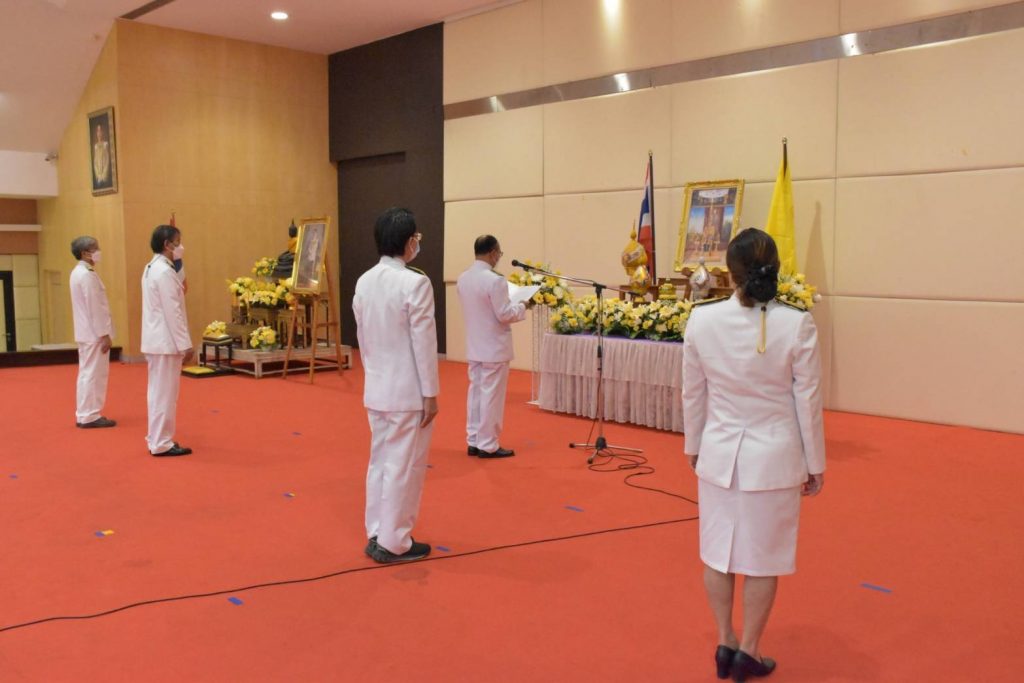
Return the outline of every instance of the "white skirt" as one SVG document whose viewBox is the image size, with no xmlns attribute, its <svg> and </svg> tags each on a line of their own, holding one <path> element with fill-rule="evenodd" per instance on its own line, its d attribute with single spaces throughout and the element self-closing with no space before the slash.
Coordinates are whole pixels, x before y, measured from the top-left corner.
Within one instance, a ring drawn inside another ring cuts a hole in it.
<svg viewBox="0 0 1024 683">
<path fill-rule="evenodd" d="M 729 489 L 725 489 L 699 479 L 700 555 L 705 564 L 722 573 L 733 573 L 751 576 L 780 576 L 794 573 L 800 505 L 800 486 L 785 489 L 762 491 L 739 491 L 735 472 Z"/>
</svg>

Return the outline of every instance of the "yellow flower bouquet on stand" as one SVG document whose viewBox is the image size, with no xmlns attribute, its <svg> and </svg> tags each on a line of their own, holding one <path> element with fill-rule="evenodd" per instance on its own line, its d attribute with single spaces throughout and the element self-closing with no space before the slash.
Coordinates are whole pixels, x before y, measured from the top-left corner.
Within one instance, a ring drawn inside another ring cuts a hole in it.
<svg viewBox="0 0 1024 683">
<path fill-rule="evenodd" d="M 228 337 L 226 323 L 222 321 L 214 320 L 204 329 L 203 336 L 206 339 L 222 339 Z"/>
<path fill-rule="evenodd" d="M 805 282 L 805 276 L 802 272 L 790 275 L 780 275 L 776 298 L 783 302 L 809 312 L 820 298 L 817 294 L 816 287 Z"/>
<path fill-rule="evenodd" d="M 249 335 L 250 347 L 256 349 L 263 351 L 267 351 L 271 350 L 276 346 L 277 340 L 277 333 L 273 328 L 266 326 L 260 326 Z"/>
<path fill-rule="evenodd" d="M 527 271 L 518 271 L 510 274 L 507 278 L 511 283 L 522 286 L 540 286 L 539 290 L 532 299 L 535 304 L 552 308 L 557 308 L 572 301 L 573 296 L 565 281 L 560 278 Z M 523 261 L 528 265 L 552 272 L 558 272 L 552 270 L 548 265 L 537 262 Z"/>
</svg>

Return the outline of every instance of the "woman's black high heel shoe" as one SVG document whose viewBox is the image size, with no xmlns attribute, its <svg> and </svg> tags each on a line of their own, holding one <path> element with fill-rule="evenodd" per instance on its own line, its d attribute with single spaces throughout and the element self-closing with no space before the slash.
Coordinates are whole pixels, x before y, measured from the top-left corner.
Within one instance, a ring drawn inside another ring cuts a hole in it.
<svg viewBox="0 0 1024 683">
<path fill-rule="evenodd" d="M 733 660 L 737 653 L 737 650 L 723 645 L 719 645 L 716 650 L 715 655 L 715 659 L 717 670 L 717 677 L 724 680 L 729 677 Z"/>
<path fill-rule="evenodd" d="M 740 683 L 751 677 L 765 677 L 772 673 L 776 667 L 776 662 L 770 658 L 763 657 L 759 660 L 750 656 L 741 650 L 737 650 L 731 666 L 732 681 Z"/>
</svg>

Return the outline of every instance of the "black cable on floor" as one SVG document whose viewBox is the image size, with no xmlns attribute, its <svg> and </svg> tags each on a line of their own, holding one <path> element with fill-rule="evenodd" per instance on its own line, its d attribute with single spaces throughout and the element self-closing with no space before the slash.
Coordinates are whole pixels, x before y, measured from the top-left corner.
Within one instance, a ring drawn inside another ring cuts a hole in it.
<svg viewBox="0 0 1024 683">
<path fill-rule="evenodd" d="M 101 612 L 84 615 L 53 616 L 0 628 L 1 633 L 57 621 L 72 621 L 96 619 L 131 609 L 145 606 L 218 596 L 266 588 L 315 582 L 341 576 L 376 570 L 383 570 L 412 563 L 397 563 L 384 565 L 372 565 L 347 569 L 312 577 L 275 581 L 204 593 L 199 593 L 141 601 Z M 690 517 L 580 533 L 496 546 L 466 552 L 447 555 L 435 555 L 415 562 L 434 562 L 478 555 L 504 550 L 538 545 L 618 532 L 649 528 L 697 520 L 695 516 Z"/>
</svg>

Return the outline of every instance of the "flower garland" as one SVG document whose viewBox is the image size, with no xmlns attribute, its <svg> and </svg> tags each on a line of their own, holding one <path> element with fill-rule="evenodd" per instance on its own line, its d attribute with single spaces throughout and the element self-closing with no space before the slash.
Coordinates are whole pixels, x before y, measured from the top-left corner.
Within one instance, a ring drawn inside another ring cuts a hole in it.
<svg viewBox="0 0 1024 683">
<path fill-rule="evenodd" d="M 507 279 L 514 284 L 522 286 L 540 286 L 540 290 L 533 296 L 534 303 L 552 308 L 558 308 L 573 301 L 572 292 L 561 278 L 543 275 L 539 273 L 523 271 L 518 271 L 510 274 Z M 551 271 L 549 266 L 538 262 L 524 261 L 524 264 Z"/>
</svg>

